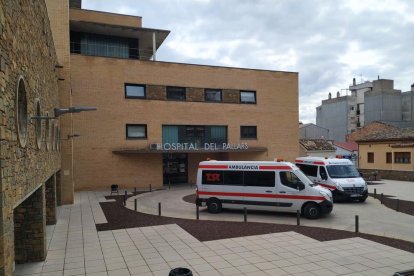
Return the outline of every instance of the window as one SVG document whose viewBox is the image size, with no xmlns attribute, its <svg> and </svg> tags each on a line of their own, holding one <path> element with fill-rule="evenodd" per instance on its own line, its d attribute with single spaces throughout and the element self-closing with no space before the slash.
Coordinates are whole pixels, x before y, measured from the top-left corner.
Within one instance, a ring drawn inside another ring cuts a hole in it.
<svg viewBox="0 0 414 276">
<path fill-rule="evenodd" d="M 228 185 L 243 186 L 243 171 L 224 171 L 224 185 Z"/>
<path fill-rule="evenodd" d="M 125 97 L 128 98 L 146 98 L 146 89 L 145 85 L 133 84 L 125 84 Z"/>
<path fill-rule="evenodd" d="M 185 101 L 186 99 L 186 88 L 178 87 L 167 87 L 167 99 L 170 100 Z"/>
<path fill-rule="evenodd" d="M 41 119 L 36 119 L 35 122 L 35 127 L 36 141 L 36 145 L 39 150 L 41 148 L 42 140 L 42 123 Z M 42 115 L 41 112 L 40 100 L 38 99 L 36 99 L 36 111 L 35 115 L 39 117 L 40 116 Z"/>
<path fill-rule="evenodd" d="M 409 152 L 395 152 L 394 155 L 394 163 L 405 164 L 410 164 L 411 162 L 411 153 Z"/>
<path fill-rule="evenodd" d="M 240 91 L 240 103 L 251 104 L 255 104 L 256 102 L 256 92 L 254 91 Z"/>
<path fill-rule="evenodd" d="M 392 153 L 390 152 L 386 152 L 386 163 L 392 163 Z"/>
<path fill-rule="evenodd" d="M 217 89 L 205 89 L 205 101 L 208 102 L 220 102 L 222 101 L 222 97 L 221 90 Z"/>
<path fill-rule="evenodd" d="M 368 163 L 374 163 L 374 153 L 373 152 L 369 152 L 368 151 L 367 156 Z"/>
<path fill-rule="evenodd" d="M 304 174 L 308 176 L 317 177 L 317 174 L 318 166 L 309 165 L 305 164 L 296 164 Z"/>
<path fill-rule="evenodd" d="M 257 127 L 255 126 L 241 126 L 240 129 L 240 135 L 242 139 L 257 139 Z"/>
<path fill-rule="evenodd" d="M 205 135 L 205 127 L 201 126 L 186 126 L 186 137 L 204 137 Z"/>
<path fill-rule="evenodd" d="M 244 171 L 244 185 L 248 186 L 267 187 L 275 187 L 275 172 L 271 171 Z"/>
<path fill-rule="evenodd" d="M 279 174 L 282 185 L 289 187 L 296 190 L 302 190 L 306 187 L 305 186 L 302 182 L 294 173 L 290 172 L 280 172 Z"/>
<path fill-rule="evenodd" d="M 127 124 L 126 127 L 126 137 L 129 139 L 146 139 L 147 137 L 147 126 L 143 124 Z"/>
<path fill-rule="evenodd" d="M 27 138 L 27 125 L 28 121 L 27 110 L 27 102 L 26 93 L 25 82 L 22 76 L 21 75 L 18 79 L 16 94 L 16 109 L 17 125 L 17 129 L 18 139 L 21 147 L 25 147 Z"/>
<path fill-rule="evenodd" d="M 52 136 L 51 132 L 52 130 L 50 120 L 45 120 L 45 133 L 46 149 L 49 151 L 51 147 L 51 142 Z M 45 113 L 46 117 L 49 117 L 49 113 L 47 112 Z"/>
<path fill-rule="evenodd" d="M 213 170 L 204 170 L 202 173 L 202 184 L 213 185 L 219 185 L 223 184 L 223 171 Z"/>
<path fill-rule="evenodd" d="M 327 180 L 328 178 L 327 171 L 326 173 L 325 167 L 321 166 L 319 168 L 319 174 L 322 180 Z"/>
</svg>

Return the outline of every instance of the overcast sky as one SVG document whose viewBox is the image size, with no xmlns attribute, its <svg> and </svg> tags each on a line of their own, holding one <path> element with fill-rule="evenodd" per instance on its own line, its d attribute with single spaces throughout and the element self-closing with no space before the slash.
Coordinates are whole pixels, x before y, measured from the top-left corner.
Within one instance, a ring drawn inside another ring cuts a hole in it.
<svg viewBox="0 0 414 276">
<path fill-rule="evenodd" d="M 118 0 L 111 1 L 95 0 L 83 0 L 82 8 L 125 14 L 143 16 L 143 27 L 172 30 L 170 34 L 157 53 L 157 60 L 201 64 L 299 72 L 299 82 L 300 120 L 306 123 L 315 121 L 315 109 L 329 93 L 339 91 L 343 95 L 354 77 L 360 82 L 380 78 L 394 79 L 394 87 L 407 92 L 414 81 L 414 2 L 410 0 L 228 0 Z"/>
</svg>

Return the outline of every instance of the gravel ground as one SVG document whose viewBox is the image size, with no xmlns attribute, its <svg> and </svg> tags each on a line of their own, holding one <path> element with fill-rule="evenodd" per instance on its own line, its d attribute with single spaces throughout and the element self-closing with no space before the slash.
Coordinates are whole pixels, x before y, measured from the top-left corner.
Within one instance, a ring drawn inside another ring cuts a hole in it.
<svg viewBox="0 0 414 276">
<path fill-rule="evenodd" d="M 107 199 L 115 199 L 115 202 L 102 202 L 100 204 L 108 222 L 103 224 L 96 225 L 98 231 L 121 229 L 127 228 L 151 226 L 167 224 L 177 224 L 199 240 L 204 241 L 239 237 L 244 236 L 256 235 L 281 232 L 292 231 L 302 234 L 319 241 L 324 241 L 355 237 L 360 237 L 400 249 L 414 253 L 414 243 L 401 240 L 361 233 L 356 233 L 340 230 L 313 227 L 290 225 L 264 223 L 242 222 L 209 221 L 172 218 L 156 216 L 133 211 L 123 206 L 123 196 L 106 196 Z M 186 197 L 187 200 L 191 199 L 191 195 Z"/>
</svg>

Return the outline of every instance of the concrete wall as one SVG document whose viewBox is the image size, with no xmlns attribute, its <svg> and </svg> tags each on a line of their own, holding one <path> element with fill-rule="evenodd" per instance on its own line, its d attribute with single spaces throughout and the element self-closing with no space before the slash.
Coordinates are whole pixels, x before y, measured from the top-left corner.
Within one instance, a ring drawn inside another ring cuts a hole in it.
<svg viewBox="0 0 414 276">
<path fill-rule="evenodd" d="M 44 184 L 54 173 L 60 169 L 60 153 L 50 145 L 57 142 L 46 135 L 52 131 L 52 122 L 47 130 L 45 120 L 41 121 L 40 142 L 40 149 L 37 145 L 34 120 L 28 119 L 26 145 L 22 146 L 19 141 L 16 122 L 16 100 L 17 82 L 20 75 L 24 79 L 26 93 L 28 117 L 35 115 L 36 100 L 40 101 L 40 115 L 52 114 L 53 108 L 59 105 L 58 98 L 59 91 L 58 82 L 58 77 L 55 66 L 58 62 L 55 51 L 46 8 L 44 1 L 15 0 L 17 1 L 0 0 L 0 145 L 1 171 L 0 185 L 1 189 L 0 199 L 0 275 L 12 275 L 15 251 L 14 220 L 14 210 L 37 189 L 41 191 L 37 198 L 37 204 L 43 204 L 39 198 L 44 198 Z M 42 248 L 34 248 L 38 246 L 33 242 L 33 247 L 25 249 L 45 257 L 45 252 L 41 253 Z M 45 212 L 43 208 L 39 208 L 35 213 L 41 219 L 45 218 Z M 44 224 L 34 224 L 31 229 L 36 228 L 40 234 L 43 230 Z"/>
<path fill-rule="evenodd" d="M 410 91 L 408 92 L 402 93 L 402 120 L 405 121 L 411 121 L 413 124 L 414 126 L 414 91 Z"/>
<path fill-rule="evenodd" d="M 367 92 L 365 95 L 365 124 L 375 121 L 379 121 L 383 120 L 388 121 L 402 121 L 402 109 L 401 92 Z"/>
<path fill-rule="evenodd" d="M 309 124 L 311 125 L 302 126 L 304 127 L 299 128 L 300 139 L 319 139 L 323 138 L 326 139 L 330 139 L 329 134 L 329 130 L 318 126 L 313 124 Z"/>
<path fill-rule="evenodd" d="M 241 160 L 245 158 L 256 160 L 272 160 L 279 156 L 292 161 L 298 154 L 298 73 L 266 71 L 146 61 L 84 56 L 73 54 L 71 58 L 71 78 L 74 105 L 96 106 L 98 110 L 94 112 L 88 112 L 73 116 L 73 131 L 81 136 L 74 140 L 74 170 L 76 189 L 99 188 L 107 188 L 112 182 L 127 187 L 154 185 L 162 186 L 162 154 L 147 154 L 125 155 L 113 154 L 112 150 L 122 148 L 148 148 L 149 144 L 162 142 L 162 124 L 215 125 L 228 125 L 228 143 L 248 143 L 250 147 L 261 146 L 267 148 L 267 152 L 246 154 L 229 154 L 229 158 Z M 256 90 L 257 104 L 189 102 L 142 99 L 126 99 L 124 95 L 124 83 L 133 83 L 149 85 L 190 87 L 187 91 L 190 95 L 206 88 L 218 88 L 224 91 L 241 90 Z M 126 123 L 147 124 L 147 139 L 141 140 L 125 139 L 125 127 Z M 257 125 L 257 139 L 240 140 L 240 125 Z M 194 179 L 194 173 L 190 172 L 189 179 Z"/>
<path fill-rule="evenodd" d="M 317 108 L 317 112 L 316 125 L 324 128 L 329 129 L 329 139 L 340 141 L 345 141 L 347 133 L 348 127 L 348 114 L 350 105 L 347 96 L 339 98 L 335 98 L 331 100 L 325 100 L 320 107 Z"/>
</svg>

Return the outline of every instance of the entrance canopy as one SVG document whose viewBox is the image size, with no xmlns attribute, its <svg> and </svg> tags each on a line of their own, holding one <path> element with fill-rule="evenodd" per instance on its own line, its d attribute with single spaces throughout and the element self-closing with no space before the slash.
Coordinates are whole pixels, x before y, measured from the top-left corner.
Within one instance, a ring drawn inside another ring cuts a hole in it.
<svg viewBox="0 0 414 276">
<path fill-rule="evenodd" d="M 114 149 L 111 151 L 115 154 L 136 154 L 169 153 L 235 153 L 258 152 L 266 152 L 268 148 L 264 147 L 250 147 L 246 149 L 217 149 L 211 150 L 205 149 L 189 150 L 191 149 L 181 150 L 170 150 L 162 149 L 140 148 L 141 149 L 134 148 L 130 148 Z"/>
</svg>

